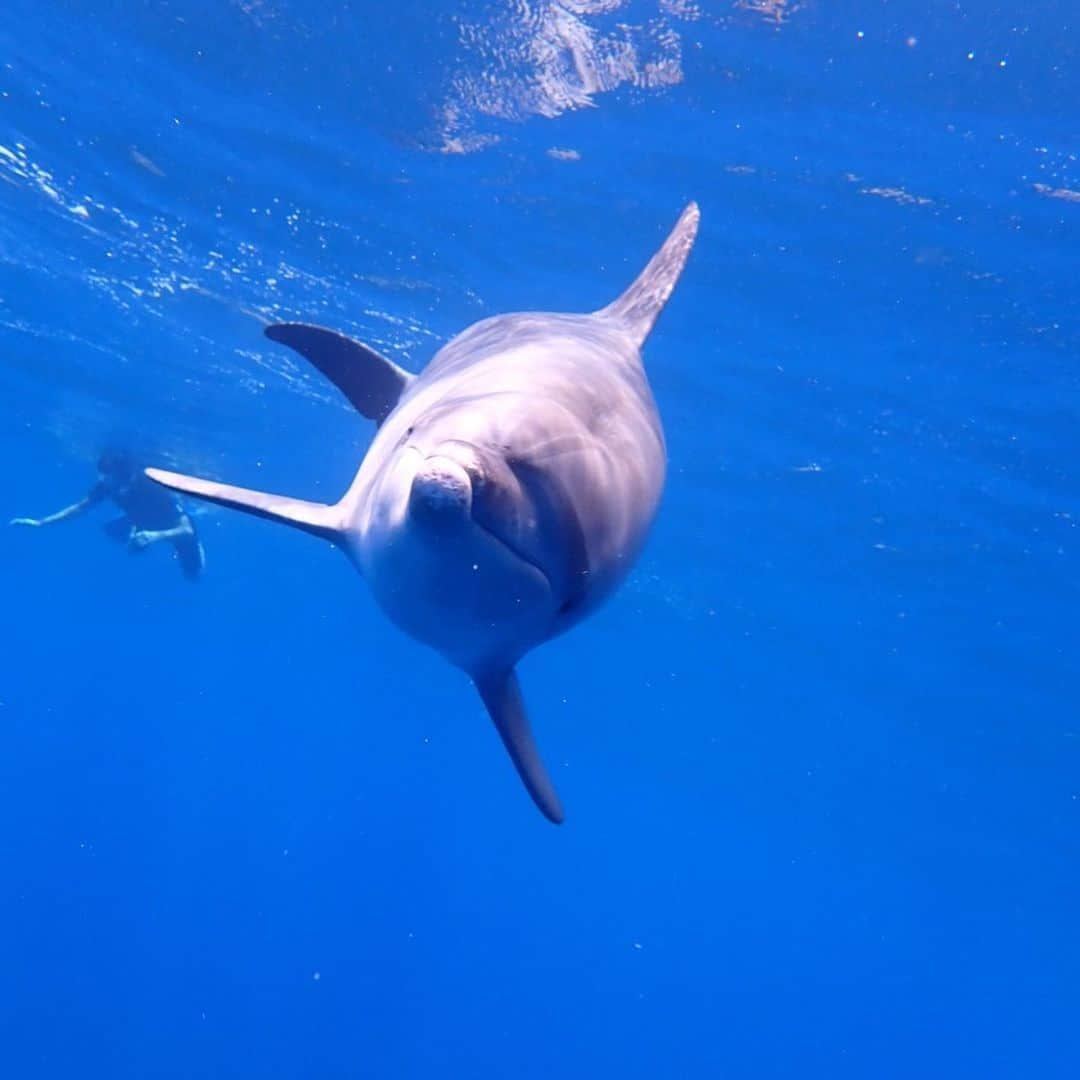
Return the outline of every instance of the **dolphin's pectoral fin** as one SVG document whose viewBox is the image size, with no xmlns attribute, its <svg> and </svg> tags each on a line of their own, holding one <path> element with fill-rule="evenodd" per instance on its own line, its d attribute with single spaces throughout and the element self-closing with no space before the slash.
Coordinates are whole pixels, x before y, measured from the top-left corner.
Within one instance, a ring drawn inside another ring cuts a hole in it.
<svg viewBox="0 0 1080 1080">
<path fill-rule="evenodd" d="M 393 409 L 413 376 L 367 345 L 325 328 L 301 323 L 282 323 L 267 326 L 263 332 L 269 339 L 287 346 L 303 356 L 331 381 L 363 416 L 381 423 Z"/>
<path fill-rule="evenodd" d="M 553 823 L 562 824 L 564 814 L 557 794 L 544 766 L 533 738 L 515 670 L 511 669 L 497 674 L 473 678 L 482 699 L 515 766 L 530 795 L 541 812 Z"/>
<path fill-rule="evenodd" d="M 700 219 L 700 211 L 696 203 L 691 202 L 684 210 L 669 236 L 631 286 L 615 301 L 595 314 L 612 318 L 622 324 L 639 347 L 643 343 L 668 300 L 683 270 L 696 236 Z"/>
<path fill-rule="evenodd" d="M 145 472 L 150 479 L 173 490 L 206 499 L 212 502 L 270 520 L 290 525 L 324 539 L 335 541 L 341 531 L 340 512 L 338 507 L 255 491 L 149 467 Z"/>
</svg>

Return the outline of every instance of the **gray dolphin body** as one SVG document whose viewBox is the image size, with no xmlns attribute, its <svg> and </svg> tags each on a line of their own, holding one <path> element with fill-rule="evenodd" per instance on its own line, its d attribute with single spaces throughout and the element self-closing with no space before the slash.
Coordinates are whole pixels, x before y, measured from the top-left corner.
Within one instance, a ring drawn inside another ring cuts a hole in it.
<svg viewBox="0 0 1080 1080">
<path fill-rule="evenodd" d="M 699 210 L 692 203 L 641 275 L 617 301 L 592 315 L 513 313 L 480 321 L 452 339 L 415 378 L 367 346 L 322 328 L 295 323 L 269 326 L 266 335 L 304 355 L 338 387 L 361 413 L 379 423 L 376 435 L 348 492 L 334 505 L 311 503 L 148 468 L 147 476 L 170 488 L 303 529 L 339 546 L 369 583 L 381 607 L 403 631 L 434 648 L 471 676 L 531 796 L 548 819 L 561 823 L 563 810 L 534 743 L 514 667 L 529 650 L 569 628 L 602 603 L 628 574 L 654 518 L 664 482 L 665 448 L 661 424 L 641 361 L 640 348 L 678 280 L 698 230 Z"/>
</svg>

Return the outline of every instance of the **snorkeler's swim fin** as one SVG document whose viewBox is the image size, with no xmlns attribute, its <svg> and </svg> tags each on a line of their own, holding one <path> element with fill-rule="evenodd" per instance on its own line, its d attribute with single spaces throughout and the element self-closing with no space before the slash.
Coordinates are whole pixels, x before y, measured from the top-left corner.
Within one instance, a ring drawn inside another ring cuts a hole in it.
<svg viewBox="0 0 1080 1080">
<path fill-rule="evenodd" d="M 289 525 L 324 539 L 335 541 L 342 529 L 342 512 L 339 507 L 270 494 L 149 467 L 144 472 L 150 479 L 172 490 L 195 496 L 266 519 Z"/>
<path fill-rule="evenodd" d="M 102 528 L 105 534 L 113 541 L 126 546 L 129 542 L 133 529 L 132 521 L 124 515 L 103 524 Z"/>
</svg>

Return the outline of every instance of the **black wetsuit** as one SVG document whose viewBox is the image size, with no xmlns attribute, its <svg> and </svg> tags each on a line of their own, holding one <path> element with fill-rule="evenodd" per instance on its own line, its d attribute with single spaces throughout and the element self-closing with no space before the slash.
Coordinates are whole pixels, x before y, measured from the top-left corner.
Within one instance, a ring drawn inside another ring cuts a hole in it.
<svg viewBox="0 0 1080 1080">
<path fill-rule="evenodd" d="M 178 527 L 186 518 L 192 531 L 171 541 L 185 576 L 192 579 L 197 578 L 204 568 L 204 553 L 193 524 L 174 497 L 163 488 L 149 480 L 142 473 L 134 472 L 128 478 L 103 477 L 88 494 L 92 503 L 110 498 L 124 513 L 124 517 L 109 524 L 106 529 L 115 539 L 128 541 L 131 526 L 140 531 L 165 531 Z"/>
</svg>

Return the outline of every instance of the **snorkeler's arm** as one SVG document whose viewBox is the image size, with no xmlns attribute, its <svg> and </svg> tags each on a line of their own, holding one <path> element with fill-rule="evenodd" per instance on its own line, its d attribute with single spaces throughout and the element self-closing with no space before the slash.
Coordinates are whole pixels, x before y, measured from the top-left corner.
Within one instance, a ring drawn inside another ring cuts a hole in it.
<svg viewBox="0 0 1080 1080">
<path fill-rule="evenodd" d="M 85 512 L 102 499 L 103 491 L 96 485 L 82 500 L 50 515 L 40 519 L 28 518 L 15 518 L 10 521 L 11 525 L 35 527 L 53 524 L 79 515 Z"/>
<path fill-rule="evenodd" d="M 181 514 L 179 522 L 176 526 L 163 530 L 138 530 L 131 536 L 131 543 L 137 547 L 144 547 L 156 542 L 179 539 L 185 536 L 194 535 L 194 527 L 186 514 Z"/>
</svg>

